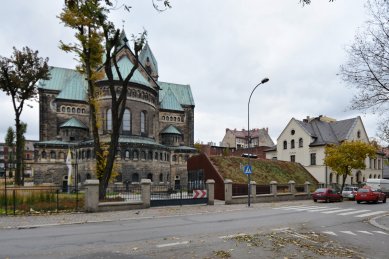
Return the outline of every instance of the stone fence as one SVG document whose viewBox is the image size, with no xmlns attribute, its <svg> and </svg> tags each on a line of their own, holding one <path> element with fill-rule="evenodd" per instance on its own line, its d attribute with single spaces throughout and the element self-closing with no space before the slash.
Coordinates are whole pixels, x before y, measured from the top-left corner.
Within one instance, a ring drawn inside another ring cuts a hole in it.
<svg viewBox="0 0 389 259">
<path fill-rule="evenodd" d="M 304 192 L 299 192 L 301 193 L 296 192 L 296 185 L 294 181 L 288 181 L 288 192 L 284 192 L 280 193 L 277 190 L 277 181 L 270 181 L 270 194 L 256 194 L 256 182 L 251 180 L 250 185 L 251 192 L 250 197 L 251 203 L 270 202 L 278 201 L 297 200 L 311 199 L 310 190 L 310 182 L 305 182 L 304 187 Z M 232 180 L 227 179 L 224 181 L 225 191 L 225 204 L 243 204 L 248 202 L 248 195 L 233 196 L 232 188 L 233 184 Z"/>
<path fill-rule="evenodd" d="M 99 201 L 99 180 L 86 180 L 84 184 L 85 190 L 85 211 L 88 212 L 116 211 L 123 210 L 129 210 L 142 209 L 149 208 L 151 203 L 151 179 L 142 179 L 140 183 L 141 187 L 140 200 L 126 201 L 103 202 Z M 206 185 L 208 201 L 207 202 L 208 205 L 214 205 L 214 188 L 215 180 L 207 180 Z"/>
<path fill-rule="evenodd" d="M 84 183 L 85 191 L 85 211 L 88 212 L 114 211 L 123 210 L 142 209 L 149 208 L 151 203 L 151 180 L 147 179 L 142 179 L 140 183 L 141 187 L 140 200 L 126 201 L 104 202 L 99 201 L 99 180 L 88 180 Z M 310 183 L 305 181 L 304 188 L 304 192 L 296 192 L 296 185 L 294 181 L 289 181 L 288 186 L 288 192 L 283 192 L 281 193 L 277 191 L 277 181 L 270 181 L 270 194 L 256 194 L 256 182 L 252 181 L 250 182 L 251 192 L 250 198 L 252 203 L 269 202 L 279 201 L 296 200 L 310 199 Z M 232 188 L 233 184 L 232 180 L 227 179 L 224 181 L 225 193 L 225 204 L 243 204 L 247 203 L 248 195 L 233 196 Z M 209 179 L 206 183 L 207 195 L 208 198 L 207 205 L 214 205 L 214 200 L 215 180 Z"/>
</svg>

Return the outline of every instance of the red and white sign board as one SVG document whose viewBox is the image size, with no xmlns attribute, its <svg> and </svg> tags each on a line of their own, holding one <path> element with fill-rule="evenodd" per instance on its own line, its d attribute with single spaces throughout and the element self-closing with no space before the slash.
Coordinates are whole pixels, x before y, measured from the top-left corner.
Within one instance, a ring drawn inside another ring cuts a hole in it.
<svg viewBox="0 0 389 259">
<path fill-rule="evenodd" d="M 207 192 L 206 190 L 193 190 L 193 198 L 206 198 Z"/>
</svg>

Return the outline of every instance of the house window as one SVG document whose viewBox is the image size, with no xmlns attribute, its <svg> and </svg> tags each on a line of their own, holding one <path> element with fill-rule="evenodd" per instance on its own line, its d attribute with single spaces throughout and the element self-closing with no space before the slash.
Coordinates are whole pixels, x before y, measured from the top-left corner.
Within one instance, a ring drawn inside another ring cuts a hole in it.
<svg viewBox="0 0 389 259">
<path fill-rule="evenodd" d="M 293 162 L 295 162 L 295 155 L 291 155 L 290 157 L 290 161 Z"/>
<path fill-rule="evenodd" d="M 122 124 L 123 132 L 128 133 L 131 131 L 131 112 L 127 109 L 125 109 L 123 116 L 123 122 Z"/>
<path fill-rule="evenodd" d="M 106 112 L 106 126 L 107 130 L 110 130 L 108 131 L 112 130 L 112 114 L 111 109 L 108 109 Z"/>
<path fill-rule="evenodd" d="M 75 113 L 76 111 L 76 109 L 74 108 L 72 108 L 72 113 Z"/>
<path fill-rule="evenodd" d="M 361 135 L 361 133 L 358 129 L 357 136 L 357 138 L 360 139 Z"/>
<path fill-rule="evenodd" d="M 153 181 L 153 176 L 150 172 L 147 176 L 147 179 L 150 179 L 152 183 Z"/>
<path fill-rule="evenodd" d="M 163 175 L 162 172 L 159 176 L 159 182 L 163 182 Z"/>
<path fill-rule="evenodd" d="M 316 165 L 316 153 L 311 153 L 310 156 L 310 165 Z"/>
<path fill-rule="evenodd" d="M 141 133 L 145 133 L 146 129 L 146 115 L 144 111 L 142 111 L 140 115 L 140 125 Z"/>
<path fill-rule="evenodd" d="M 303 147 L 303 139 L 301 138 L 299 138 L 299 146 L 300 148 Z"/>
<path fill-rule="evenodd" d="M 64 107 L 61 108 L 62 112 L 65 112 L 66 108 Z"/>
<path fill-rule="evenodd" d="M 295 134 L 295 130 L 291 130 L 291 135 L 294 135 Z"/>
<path fill-rule="evenodd" d="M 381 169 L 381 159 L 378 159 L 377 161 L 378 169 Z"/>
<path fill-rule="evenodd" d="M 277 157 L 272 157 L 272 160 L 277 160 Z"/>
<path fill-rule="evenodd" d="M 295 147 L 295 141 L 293 140 L 291 140 L 291 149 L 294 149 Z"/>
<path fill-rule="evenodd" d="M 283 149 L 287 149 L 287 142 L 286 139 L 283 143 Z"/>
</svg>

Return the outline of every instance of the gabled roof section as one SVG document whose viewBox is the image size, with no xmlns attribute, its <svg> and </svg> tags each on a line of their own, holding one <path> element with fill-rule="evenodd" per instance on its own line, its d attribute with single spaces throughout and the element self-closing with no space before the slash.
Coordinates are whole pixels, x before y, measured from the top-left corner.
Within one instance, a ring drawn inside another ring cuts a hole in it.
<svg viewBox="0 0 389 259">
<path fill-rule="evenodd" d="M 120 48 L 126 45 L 127 47 L 128 45 L 128 39 L 124 30 L 123 28 L 122 30 L 119 37 L 120 42 L 119 44 L 119 48 Z"/>
<path fill-rule="evenodd" d="M 163 109 L 168 110 L 179 111 L 183 111 L 183 109 L 181 105 L 178 101 L 175 95 L 171 89 L 169 88 L 168 88 L 165 95 L 164 95 L 163 99 L 160 104 L 160 108 Z"/>
<path fill-rule="evenodd" d="M 87 83 L 82 74 L 76 70 L 64 68 L 54 67 L 50 67 L 50 80 L 40 80 L 38 84 L 38 88 L 42 89 L 53 90 L 59 91 L 59 95 L 56 97 L 59 99 L 73 100 L 86 101 L 87 97 Z"/>
<path fill-rule="evenodd" d="M 118 62 L 119 69 L 123 77 L 123 79 L 129 74 L 134 65 L 128 56 L 124 55 Z M 142 75 L 138 69 L 137 69 L 130 80 L 130 82 L 141 84 L 146 86 L 151 87 L 151 85 L 149 81 Z M 114 80 L 119 80 L 119 77 L 117 72 L 113 64 L 112 66 L 113 76 Z M 106 75 L 104 79 L 107 79 Z"/>
<path fill-rule="evenodd" d="M 182 105 L 191 106 L 195 106 L 191 90 L 190 85 L 175 84 L 171 83 L 163 82 L 159 81 L 157 82 L 161 89 L 159 95 L 159 101 L 161 102 L 164 98 L 168 91 L 168 89 L 171 89 L 177 99 L 178 102 Z"/>
<path fill-rule="evenodd" d="M 60 125 L 60 128 L 77 128 L 86 129 L 87 131 L 88 127 L 84 125 L 81 121 L 75 118 L 72 118 Z"/>
<path fill-rule="evenodd" d="M 296 120 L 296 122 L 304 128 L 309 133 L 311 137 L 315 138 L 314 142 L 311 143 L 311 146 L 316 146 L 330 144 L 337 144 L 343 141 L 348 139 L 353 128 L 355 127 L 358 117 L 339 121 L 328 122 L 320 120 L 320 117 L 305 121 L 300 121 Z"/>
<path fill-rule="evenodd" d="M 161 134 L 171 134 L 182 135 L 180 131 L 174 126 L 173 125 L 169 125 L 169 126 L 165 128 L 165 129 L 161 131 Z"/>
<path fill-rule="evenodd" d="M 141 52 L 139 55 L 139 60 L 141 64 L 142 64 L 145 68 L 147 64 L 150 64 L 153 72 L 154 71 L 157 75 L 158 73 L 158 65 L 156 60 L 149 46 L 148 42 L 147 41 Z"/>
</svg>

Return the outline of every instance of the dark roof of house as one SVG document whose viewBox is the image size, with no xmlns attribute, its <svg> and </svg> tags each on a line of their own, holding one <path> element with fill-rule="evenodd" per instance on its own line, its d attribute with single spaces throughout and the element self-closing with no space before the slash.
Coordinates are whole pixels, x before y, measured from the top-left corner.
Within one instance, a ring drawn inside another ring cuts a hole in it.
<svg viewBox="0 0 389 259">
<path fill-rule="evenodd" d="M 267 129 L 262 128 L 262 129 L 255 128 L 257 129 L 254 129 L 250 130 L 250 138 L 253 139 L 258 138 L 260 142 L 259 144 L 261 145 L 268 146 L 272 146 L 275 144 L 274 143 L 270 137 L 267 130 Z M 247 139 L 248 135 L 248 131 L 246 130 L 238 131 L 240 130 L 230 130 L 234 135 L 236 138 Z"/>
<path fill-rule="evenodd" d="M 309 146 L 317 146 L 329 144 L 337 144 L 344 140 L 348 139 L 349 136 L 357 121 L 358 117 L 344 120 L 330 122 L 322 121 L 321 122 L 320 118 L 315 118 L 309 121 L 303 121 L 295 120 L 301 127 L 307 131 L 309 135 L 315 139 Z"/>
</svg>

